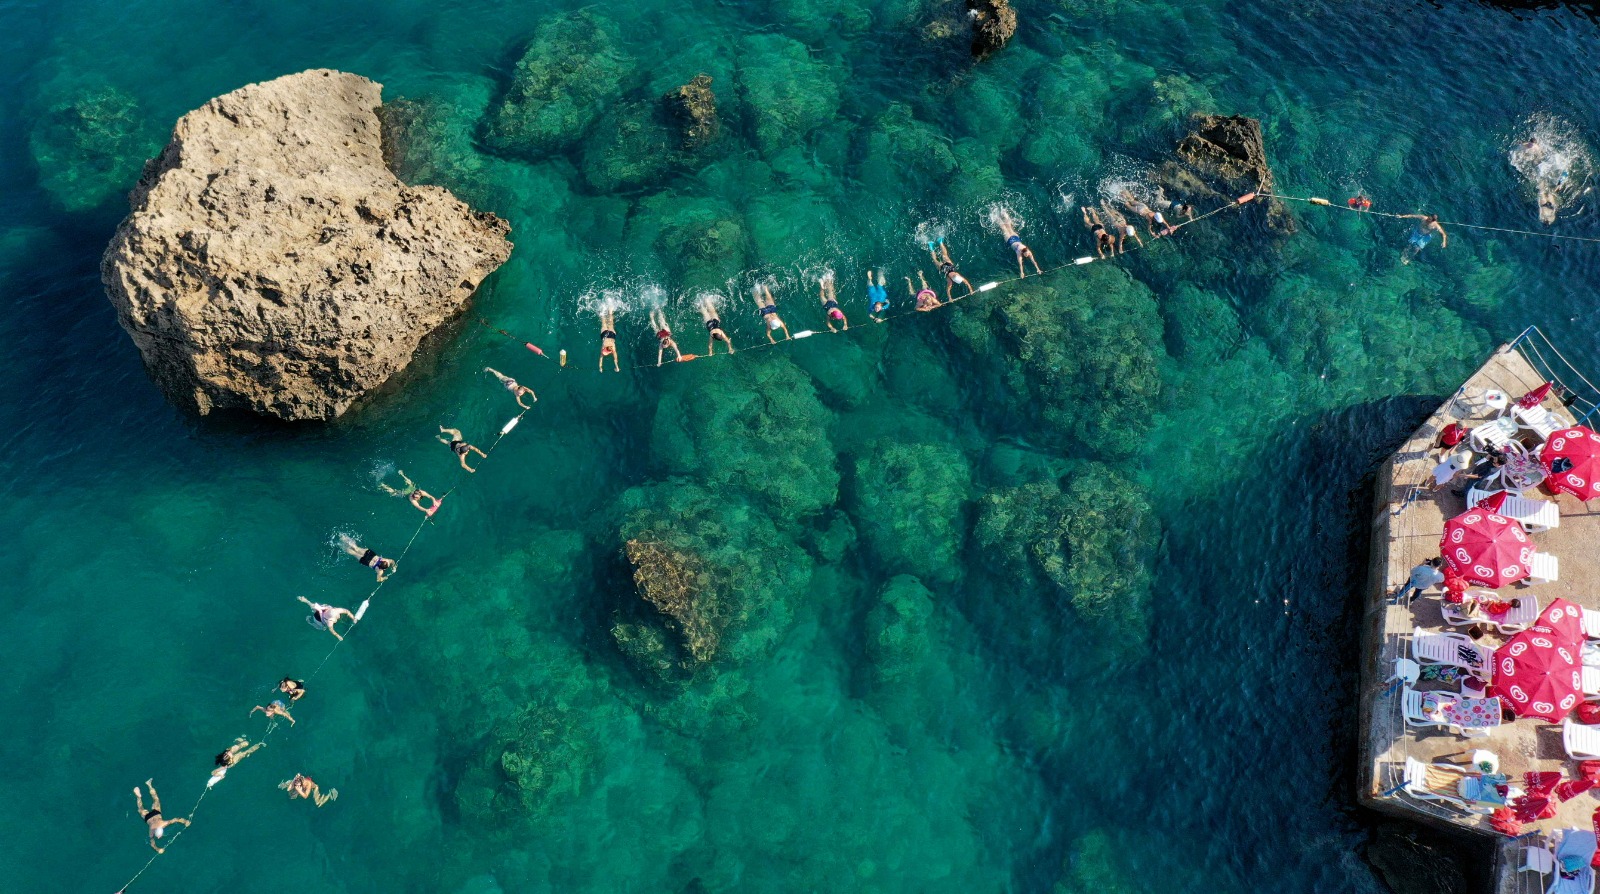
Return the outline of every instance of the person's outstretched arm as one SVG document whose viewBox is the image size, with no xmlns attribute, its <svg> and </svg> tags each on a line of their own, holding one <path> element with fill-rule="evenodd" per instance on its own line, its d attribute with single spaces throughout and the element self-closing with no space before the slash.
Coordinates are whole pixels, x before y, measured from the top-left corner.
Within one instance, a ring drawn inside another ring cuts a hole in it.
<svg viewBox="0 0 1600 894">
<path fill-rule="evenodd" d="M 658 340 L 658 359 L 657 366 L 659 367 L 663 364 L 665 347 L 665 343 Z"/>
<path fill-rule="evenodd" d="M 1017 258 L 1019 269 L 1019 278 L 1025 278 L 1025 262 L 1023 257 L 1020 253 Z"/>
<path fill-rule="evenodd" d="M 1434 226 L 1438 231 L 1441 237 L 1440 249 L 1448 247 L 1448 235 L 1442 225 L 1435 221 Z"/>
</svg>

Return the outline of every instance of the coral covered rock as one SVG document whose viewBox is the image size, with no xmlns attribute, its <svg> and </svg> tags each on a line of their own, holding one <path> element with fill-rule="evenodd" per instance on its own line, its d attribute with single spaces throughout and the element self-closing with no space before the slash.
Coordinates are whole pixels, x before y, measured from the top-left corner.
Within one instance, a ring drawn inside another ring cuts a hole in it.
<svg viewBox="0 0 1600 894">
<path fill-rule="evenodd" d="M 439 186 L 406 186 L 384 165 L 378 108 L 382 85 L 356 75 L 317 69 L 242 88 L 213 100 L 179 120 L 167 149 L 148 165 L 131 198 L 133 213 L 120 225 L 102 260 L 102 277 L 122 325 L 137 345 L 151 374 L 175 401 L 204 413 L 216 408 L 242 408 L 285 419 L 332 419 L 408 365 L 423 338 L 462 309 L 479 283 L 509 257 L 508 224 L 491 214 L 475 212 Z"/>
<path fill-rule="evenodd" d="M 839 84 L 833 80 L 833 69 L 814 58 L 804 44 L 781 35 L 764 34 L 747 37 L 740 44 L 740 75 L 746 99 L 752 109 L 756 146 L 764 155 L 771 156 L 797 141 L 803 140 L 814 130 L 832 122 L 841 102 Z"/>
<path fill-rule="evenodd" d="M 1157 172 L 1157 177 L 1172 195 L 1181 196 L 1187 201 L 1221 205 L 1249 192 L 1271 192 L 1274 184 L 1272 172 L 1268 163 L 1259 120 L 1240 116 L 1195 115 L 1191 133 L 1181 140 L 1175 150 L 1179 161 L 1166 163 Z M 1274 232 L 1287 236 L 1295 231 L 1294 220 L 1282 202 L 1274 199 L 1262 202 L 1265 223 Z"/>
<path fill-rule="evenodd" d="M 1093 620 L 1141 621 L 1146 617 L 1150 578 L 1147 560 L 1157 527 L 1153 509 L 1143 489 L 1105 465 L 1090 464 L 1074 473 L 1066 489 L 1050 481 L 993 491 L 983 497 L 974 538 L 987 555 L 989 567 L 1003 570 L 1027 593 L 1049 585 L 1068 600 L 1080 616 Z"/>
<path fill-rule="evenodd" d="M 132 188 L 144 159 L 151 150 L 138 104 L 132 96 L 111 86 L 98 86 L 55 103 L 40 115 L 29 138 L 29 147 L 43 187 L 69 211 L 86 211 L 100 206 Z"/>
<path fill-rule="evenodd" d="M 591 186 L 603 192 L 637 188 L 661 177 L 671 169 L 677 157 L 675 137 L 664 119 L 664 114 L 656 104 L 635 101 L 614 104 L 595 127 L 585 144 L 582 164 L 585 177 Z"/>
<path fill-rule="evenodd" d="M 911 443 L 881 438 L 855 457 L 852 511 L 862 535 L 887 568 L 896 572 L 908 572 L 930 581 L 949 583 L 961 577 L 959 552 L 963 536 L 970 475 L 965 456 L 954 447 L 935 443 Z"/>
<path fill-rule="evenodd" d="M 716 97 L 712 89 L 713 78 L 703 72 L 686 84 L 667 94 L 664 98 L 665 105 L 680 134 L 680 144 L 683 149 L 693 151 L 707 146 L 721 134 L 721 123 L 717 113 Z"/>
<path fill-rule="evenodd" d="M 983 57 L 1000 49 L 1010 40 L 1017 28 L 1017 15 L 1008 0 L 965 0 L 969 11 L 973 34 L 972 53 L 975 57 Z"/>
<path fill-rule="evenodd" d="M 556 803 L 577 796 L 592 780 L 602 747 L 593 730 L 575 711 L 554 699 L 542 698 L 499 723 L 482 753 L 481 762 L 466 771 L 457 790 L 458 805 L 468 817 L 486 821 L 517 814 L 545 815 Z"/>
<path fill-rule="evenodd" d="M 934 645 L 930 640 L 929 627 L 936 608 L 933 595 L 915 576 L 899 575 L 890 580 L 880 592 L 877 604 L 869 611 L 866 621 L 866 650 L 873 663 L 874 672 L 879 682 L 895 682 L 913 675 L 923 664 Z"/>
<path fill-rule="evenodd" d="M 620 50 L 613 26 L 589 10 L 558 15 L 541 26 L 515 66 L 505 94 L 490 111 L 485 123 L 484 143 L 497 152 L 537 159 L 576 144 L 595 123 L 610 101 L 620 93 L 633 61 Z"/>
<path fill-rule="evenodd" d="M 633 570 L 633 578 L 640 596 L 673 621 L 691 658 L 696 662 L 708 661 L 715 653 L 720 641 L 720 627 L 707 611 L 714 601 L 701 598 L 716 582 L 698 557 L 659 541 L 634 539 L 625 544 L 624 553 Z"/>
</svg>

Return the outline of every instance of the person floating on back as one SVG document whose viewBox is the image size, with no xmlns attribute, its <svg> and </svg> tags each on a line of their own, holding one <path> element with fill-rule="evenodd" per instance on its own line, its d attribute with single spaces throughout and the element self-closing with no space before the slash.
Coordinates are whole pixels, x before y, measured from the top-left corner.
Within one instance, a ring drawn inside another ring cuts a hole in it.
<svg viewBox="0 0 1600 894">
<path fill-rule="evenodd" d="M 530 405 L 522 401 L 524 396 L 530 397 L 533 401 L 537 402 L 537 397 L 532 389 L 521 385 L 514 379 L 492 368 L 485 367 L 484 371 L 495 376 L 512 395 L 520 407 L 524 409 L 531 409 Z"/>
<path fill-rule="evenodd" d="M 1440 236 L 1440 249 L 1447 248 L 1448 236 L 1435 214 L 1398 215 L 1403 219 L 1413 219 L 1418 221 L 1407 238 L 1407 247 L 1402 251 L 1401 264 L 1408 264 L 1430 244 L 1435 235 Z"/>
<path fill-rule="evenodd" d="M 172 825 L 190 826 L 191 822 L 186 818 L 178 818 L 166 819 L 162 816 L 160 800 L 152 780 L 147 780 L 144 786 L 148 787 L 151 798 L 151 810 L 145 811 L 141 790 L 137 785 L 133 790 L 136 798 L 136 807 L 147 826 L 150 846 L 159 854 L 164 852 L 165 848 L 158 845 L 157 841 L 163 838 L 166 827 Z"/>
<path fill-rule="evenodd" d="M 735 352 L 731 340 L 722 328 L 715 301 L 709 296 L 702 296 L 697 303 L 709 336 L 708 341 L 708 356 L 715 356 L 715 345 L 719 340 L 727 346 L 729 355 Z"/>
<path fill-rule="evenodd" d="M 912 297 L 916 311 L 923 312 L 934 310 L 942 305 L 936 294 L 927 283 L 924 275 L 919 269 L 918 278 L 921 284 L 921 289 L 917 291 L 909 277 L 905 277 L 908 293 Z"/>
<path fill-rule="evenodd" d="M 829 270 L 819 279 L 819 299 L 825 312 L 826 322 L 830 332 L 838 332 L 834 325 L 836 321 L 842 324 L 843 329 L 847 331 L 849 327 L 848 321 L 838 303 L 834 286 L 834 274 Z"/>
<path fill-rule="evenodd" d="M 672 350 L 675 355 L 675 361 L 680 361 L 684 358 L 681 350 L 674 339 L 662 308 L 653 308 L 650 312 L 650 323 L 655 330 L 658 341 L 658 368 L 662 365 L 666 350 Z"/>
<path fill-rule="evenodd" d="M 758 307 L 758 311 L 766 327 L 766 333 L 770 343 L 776 343 L 774 332 L 781 329 L 785 334 L 786 339 L 790 338 L 789 330 L 777 311 L 775 300 L 770 290 L 765 283 L 759 283 L 753 288 L 752 297 Z"/>
<path fill-rule="evenodd" d="M 458 456 L 461 467 L 471 474 L 476 472 L 468 463 L 468 453 L 475 453 L 482 457 L 486 458 L 487 454 L 480 449 L 464 441 L 462 433 L 459 429 L 448 428 L 440 426 L 440 435 L 436 436 L 437 440 L 445 444 Z M 422 510 L 432 516 L 429 510 Z M 435 506 L 440 501 L 434 500 Z"/>
<path fill-rule="evenodd" d="M 264 741 L 251 745 L 246 737 L 239 737 L 227 750 L 218 754 L 215 760 L 216 767 L 212 772 L 207 784 L 207 788 L 214 786 L 226 776 L 227 770 L 234 766 L 240 761 L 265 745 Z"/>
<path fill-rule="evenodd" d="M 874 284 L 874 273 L 870 268 L 867 272 L 867 294 L 870 305 L 870 315 L 876 322 L 885 322 L 879 315 L 885 312 L 889 305 L 889 301 L 884 278 L 881 270 L 877 272 L 877 280 Z"/>
<path fill-rule="evenodd" d="M 1008 209 L 999 206 L 995 213 L 994 220 L 999 227 L 1007 245 L 1015 254 L 1019 269 L 1019 276 L 1025 279 L 1024 261 L 1032 262 L 1037 274 L 1043 274 L 1030 248 L 1021 241 Z"/>
<path fill-rule="evenodd" d="M 325 796 L 312 778 L 299 773 L 291 779 L 280 783 L 279 788 L 288 792 L 291 800 L 301 798 L 313 801 L 318 809 L 329 802 L 338 799 L 338 790 L 331 788 Z"/>
<path fill-rule="evenodd" d="M 1106 259 L 1108 250 L 1112 256 L 1116 254 L 1116 240 L 1106 229 L 1096 209 L 1085 206 L 1081 208 L 1084 224 L 1089 230 L 1095 241 L 1095 247 L 1099 258 Z"/>
<path fill-rule="evenodd" d="M 966 297 L 975 293 L 972 286 L 957 269 L 944 242 L 943 236 L 935 242 L 929 242 L 929 249 L 933 262 L 945 279 L 946 291 L 946 301 L 959 300 L 951 296 L 952 287 L 957 284 L 965 286 L 967 290 Z"/>
<path fill-rule="evenodd" d="M 599 312 L 601 330 L 600 332 L 601 344 L 599 360 L 599 371 L 604 372 L 604 360 L 609 356 L 613 361 L 614 371 L 620 371 L 616 345 L 616 333 L 614 327 L 614 309 L 607 303 Z"/>
<path fill-rule="evenodd" d="M 348 535 L 340 534 L 341 548 L 349 555 L 358 559 L 361 565 L 372 568 L 376 573 L 376 580 L 381 583 L 396 566 L 396 561 L 377 555 L 373 550 L 364 548 Z M 416 504 L 416 494 L 424 493 L 413 486 L 409 495 L 414 505 Z M 391 493 L 401 494 L 392 488 Z"/>
<path fill-rule="evenodd" d="M 347 609 L 313 602 L 305 597 L 299 595 L 298 600 L 308 605 L 312 611 L 312 615 L 308 616 L 307 620 L 312 626 L 327 630 L 337 639 L 342 641 L 343 637 L 336 629 L 336 624 L 343 618 L 349 618 L 353 623 L 358 619 L 357 615 Z"/>
</svg>

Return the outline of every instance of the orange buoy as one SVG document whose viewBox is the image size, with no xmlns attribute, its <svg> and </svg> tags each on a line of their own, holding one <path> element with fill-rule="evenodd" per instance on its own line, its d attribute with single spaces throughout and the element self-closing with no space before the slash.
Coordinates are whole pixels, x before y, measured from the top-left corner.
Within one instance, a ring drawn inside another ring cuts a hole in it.
<svg viewBox="0 0 1600 894">
<path fill-rule="evenodd" d="M 1236 200 L 1237 204 L 1242 205 L 1248 204 L 1257 198 L 1257 193 L 1251 192 L 1241 196 Z"/>
</svg>

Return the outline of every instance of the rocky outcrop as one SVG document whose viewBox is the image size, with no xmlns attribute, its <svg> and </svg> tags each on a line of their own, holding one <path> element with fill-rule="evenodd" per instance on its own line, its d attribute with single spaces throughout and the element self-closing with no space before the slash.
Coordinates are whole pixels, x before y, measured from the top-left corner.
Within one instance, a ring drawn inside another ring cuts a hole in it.
<svg viewBox="0 0 1600 894">
<path fill-rule="evenodd" d="M 549 153 L 569 149 L 578 144 L 622 91 L 623 84 L 634 62 L 619 49 L 615 26 L 590 10 L 553 16 L 540 27 L 515 66 L 504 94 L 485 116 L 483 139 L 487 148 L 504 155 L 541 160 Z"/>
<path fill-rule="evenodd" d="M 720 132 L 720 122 L 717 115 L 716 99 L 711 86 L 713 80 L 709 75 L 702 73 L 664 97 L 664 101 L 670 115 L 682 132 L 682 145 L 685 150 L 694 151 L 714 141 Z"/>
<path fill-rule="evenodd" d="M 973 37 L 972 54 L 981 58 L 1000 49 L 1011 39 L 1017 28 L 1017 14 L 1010 4 L 1010 0 L 965 0 L 971 20 Z"/>
<path fill-rule="evenodd" d="M 1267 160 L 1260 123 L 1257 119 L 1240 116 L 1196 115 L 1191 132 L 1180 141 L 1175 151 L 1178 160 L 1164 164 L 1156 175 L 1170 197 L 1181 197 L 1184 202 L 1214 204 L 1229 201 L 1249 192 L 1272 192 L 1273 176 Z M 1286 207 L 1278 200 L 1268 200 L 1258 204 L 1266 209 L 1266 225 L 1275 233 L 1286 235 L 1295 232 L 1295 224 Z"/>
<path fill-rule="evenodd" d="M 216 408 L 242 408 L 288 420 L 332 419 L 408 365 L 424 336 L 461 311 L 478 284 L 510 256 L 509 224 L 492 214 L 475 212 L 441 187 L 404 185 L 384 164 L 379 116 L 381 85 L 355 74 L 314 70 L 248 86 L 212 100 L 179 120 L 167 147 L 148 164 L 131 197 L 132 213 L 119 226 L 102 261 L 102 277 L 122 325 L 136 343 L 152 376 L 174 400 L 204 414 Z"/>
</svg>

